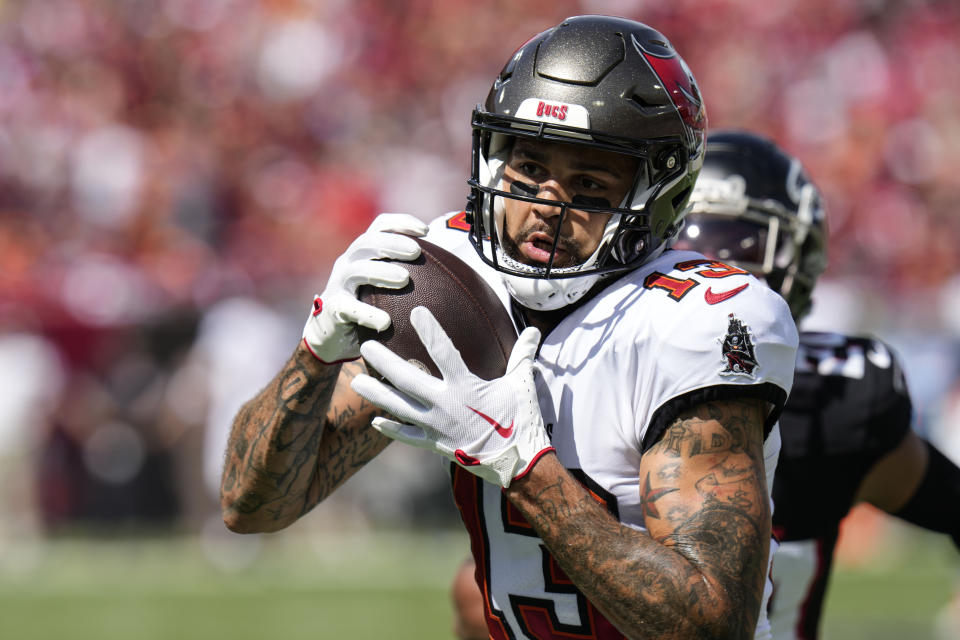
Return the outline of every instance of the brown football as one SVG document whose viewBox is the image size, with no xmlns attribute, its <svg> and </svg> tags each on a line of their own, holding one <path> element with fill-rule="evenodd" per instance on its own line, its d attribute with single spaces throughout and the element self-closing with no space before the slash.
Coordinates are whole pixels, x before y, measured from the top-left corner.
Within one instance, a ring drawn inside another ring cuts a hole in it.
<svg viewBox="0 0 960 640">
<path fill-rule="evenodd" d="M 415 238 L 421 247 L 421 254 L 417 260 L 409 262 L 395 261 L 409 271 L 411 281 L 401 290 L 362 285 L 358 291 L 358 299 L 388 312 L 392 322 L 389 328 L 379 333 L 371 329 L 359 326 L 359 341 L 377 340 L 405 359 L 413 362 L 440 378 L 440 373 L 410 323 L 410 311 L 417 306 L 425 306 L 431 311 L 459 351 L 465 363 L 471 372 L 483 379 L 491 380 L 502 376 L 517 336 L 512 319 L 495 293 L 472 268 L 453 254 L 426 240 Z"/>
</svg>

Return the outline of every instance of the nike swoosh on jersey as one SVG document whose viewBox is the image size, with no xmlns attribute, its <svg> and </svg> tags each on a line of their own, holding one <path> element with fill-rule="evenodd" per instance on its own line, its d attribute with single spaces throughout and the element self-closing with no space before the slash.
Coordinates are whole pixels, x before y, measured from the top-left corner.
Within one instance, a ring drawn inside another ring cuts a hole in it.
<svg viewBox="0 0 960 640">
<path fill-rule="evenodd" d="M 479 411 L 473 408 L 468 406 L 468 408 L 492 425 L 497 434 L 504 438 L 509 438 L 512 434 L 514 425 L 512 420 L 510 427 L 506 428 L 502 427 L 499 422 Z"/>
<path fill-rule="evenodd" d="M 733 297 L 748 287 L 750 283 L 748 283 L 734 289 L 724 292 L 718 293 L 714 293 L 710 287 L 704 292 L 704 297 L 707 304 L 714 305 Z"/>
</svg>

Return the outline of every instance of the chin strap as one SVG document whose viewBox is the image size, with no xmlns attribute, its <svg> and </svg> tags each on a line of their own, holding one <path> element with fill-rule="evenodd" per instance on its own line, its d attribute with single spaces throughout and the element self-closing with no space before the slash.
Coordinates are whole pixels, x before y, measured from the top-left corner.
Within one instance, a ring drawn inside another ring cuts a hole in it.
<svg viewBox="0 0 960 640">
<path fill-rule="evenodd" d="M 960 468 L 929 443 L 925 442 L 929 456 L 929 460 L 926 474 L 921 484 L 911 499 L 901 510 L 892 514 L 909 522 L 927 529 L 950 535 L 958 549 L 960 549 Z"/>
</svg>

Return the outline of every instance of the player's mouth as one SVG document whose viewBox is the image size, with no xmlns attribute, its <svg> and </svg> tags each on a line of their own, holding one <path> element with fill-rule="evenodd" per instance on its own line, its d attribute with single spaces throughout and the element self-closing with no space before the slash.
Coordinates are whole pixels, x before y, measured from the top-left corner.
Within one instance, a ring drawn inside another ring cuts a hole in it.
<svg viewBox="0 0 960 640">
<path fill-rule="evenodd" d="M 552 235 L 542 232 L 534 232 L 529 234 L 519 248 L 524 257 L 533 264 L 548 264 L 553 251 L 554 239 Z M 560 244 L 556 249 L 553 264 L 555 266 L 562 266 L 568 257 L 568 253 L 563 247 L 562 240 Z"/>
</svg>

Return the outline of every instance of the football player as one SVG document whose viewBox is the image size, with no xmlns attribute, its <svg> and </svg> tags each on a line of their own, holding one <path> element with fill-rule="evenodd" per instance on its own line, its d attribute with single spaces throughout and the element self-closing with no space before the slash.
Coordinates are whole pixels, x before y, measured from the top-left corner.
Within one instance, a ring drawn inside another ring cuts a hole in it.
<svg viewBox="0 0 960 640">
<path fill-rule="evenodd" d="M 794 385 L 780 420 L 782 445 L 774 483 L 774 531 L 780 542 L 773 568 L 775 591 L 770 603 L 770 619 L 775 639 L 816 639 L 841 521 L 854 504 L 863 502 L 929 530 L 945 533 L 960 547 L 960 469 L 911 428 L 912 404 L 900 365 L 891 347 L 872 337 L 802 331 Z M 827 227 L 821 195 L 798 161 L 766 138 L 740 130 L 711 132 L 705 162 L 692 198 L 692 210 L 674 248 L 691 249 L 759 275 L 786 299 L 797 322 L 810 310 L 813 287 L 826 266 Z"/>
<path fill-rule="evenodd" d="M 514 53 L 473 115 L 472 173 L 466 211 L 445 215 L 426 226 L 410 216 L 382 216 L 335 262 L 325 289 L 314 301 L 298 349 L 271 383 L 240 410 L 232 428 L 222 483 L 223 520 L 234 531 L 273 531 L 293 523 L 394 440 L 435 452 L 449 460 L 453 494 L 470 538 L 490 638 L 768 638 L 765 615 L 772 553 L 770 492 L 779 443 L 777 419 L 792 385 L 798 336 L 786 302 L 745 270 L 690 252 L 664 251 L 678 231 L 703 160 L 706 117 L 697 83 L 665 36 L 644 24 L 608 16 L 577 16 L 536 35 Z M 379 258 L 415 260 L 420 246 L 403 234 L 423 236 L 464 259 L 497 293 L 521 330 L 503 377 L 487 381 L 473 375 L 428 309 L 415 307 L 409 320 L 443 376 L 436 379 L 373 340 L 358 344 L 357 325 L 384 330 L 390 317 L 356 298 L 360 283 L 399 288 L 407 283 L 407 270 Z M 365 362 L 382 375 L 385 382 L 364 374 Z"/>
</svg>

